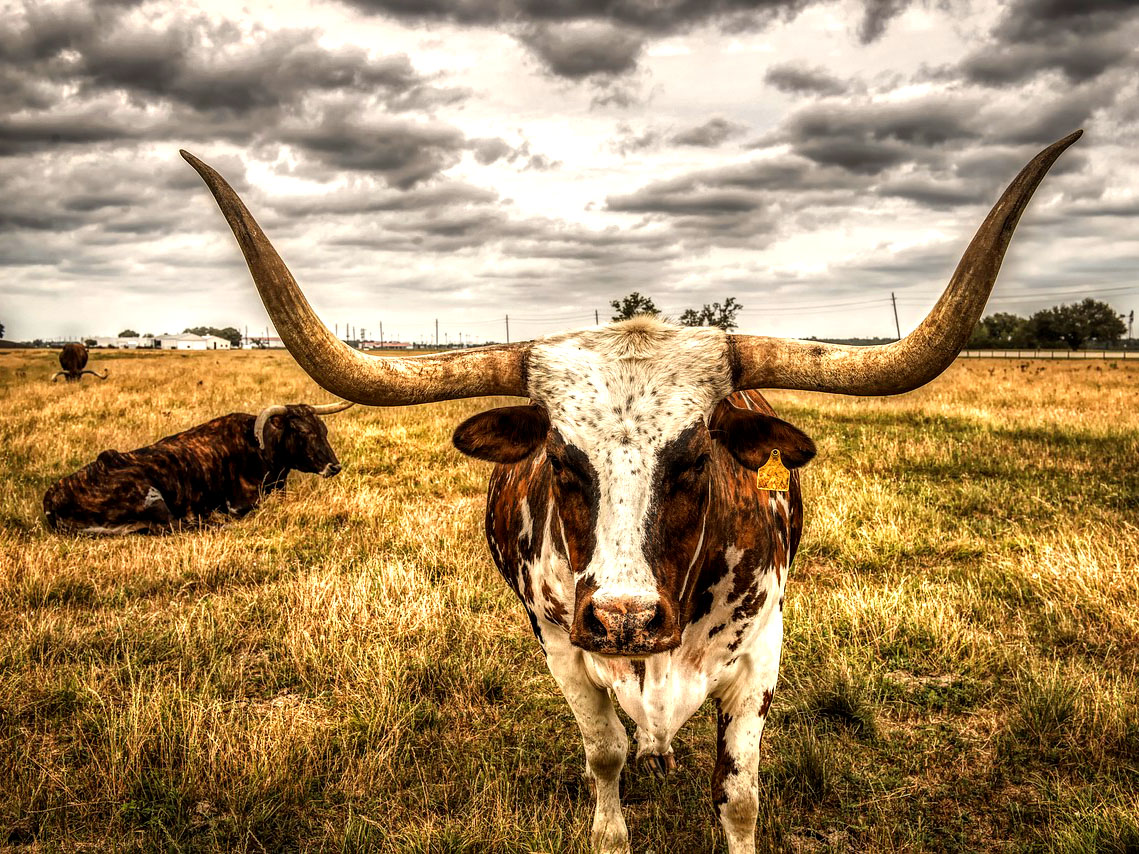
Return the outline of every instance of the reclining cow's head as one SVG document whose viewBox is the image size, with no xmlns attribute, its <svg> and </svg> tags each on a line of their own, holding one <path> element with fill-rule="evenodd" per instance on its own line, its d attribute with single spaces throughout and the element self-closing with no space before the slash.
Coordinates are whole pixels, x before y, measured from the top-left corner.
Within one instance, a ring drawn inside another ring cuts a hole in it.
<svg viewBox="0 0 1139 854">
<path fill-rule="evenodd" d="M 579 572 L 573 638 L 580 646 L 634 655 L 676 645 L 679 566 L 668 562 L 694 544 L 710 464 L 720 449 L 752 468 L 774 444 L 790 465 L 803 464 L 811 455 L 810 440 L 786 422 L 743 415 L 714 416 L 716 405 L 734 390 L 776 388 L 881 396 L 909 391 L 935 378 L 954 360 L 980 318 L 1013 231 L 1035 189 L 1059 155 L 1081 135 L 1079 131 L 1043 150 L 1016 177 L 978 230 L 935 308 L 907 338 L 884 346 L 856 347 L 651 324 L 603 327 L 516 344 L 413 357 L 369 356 L 337 339 L 314 314 L 286 266 L 236 193 L 212 168 L 182 152 L 210 188 L 239 243 L 266 308 L 291 353 L 312 378 L 335 395 L 364 404 L 385 406 L 494 395 L 527 396 L 534 405 L 484 413 L 458 429 L 456 444 L 473 455 L 506 463 L 540 453 L 548 460 L 570 564 Z"/>
<path fill-rule="evenodd" d="M 334 476 L 341 470 L 341 465 L 328 439 L 328 429 L 319 417 L 343 411 L 355 404 L 349 402 L 314 406 L 306 404 L 276 405 L 268 407 L 259 413 L 254 424 L 254 438 L 271 467 L 318 474 L 326 478 Z"/>
<path fill-rule="evenodd" d="M 812 440 L 791 424 L 763 413 L 717 405 L 732 389 L 725 337 L 716 330 L 671 327 L 646 317 L 533 344 L 529 358 L 530 392 L 536 404 L 490 410 L 470 418 L 456 429 L 453 442 L 460 451 L 480 459 L 511 465 L 535 454 L 548 468 L 563 548 L 577 584 L 570 640 L 581 648 L 605 654 L 644 655 L 679 646 L 684 595 L 704 534 L 712 478 L 725 463 L 757 469 L 777 447 L 789 468 L 802 466 L 815 454 Z"/>
</svg>

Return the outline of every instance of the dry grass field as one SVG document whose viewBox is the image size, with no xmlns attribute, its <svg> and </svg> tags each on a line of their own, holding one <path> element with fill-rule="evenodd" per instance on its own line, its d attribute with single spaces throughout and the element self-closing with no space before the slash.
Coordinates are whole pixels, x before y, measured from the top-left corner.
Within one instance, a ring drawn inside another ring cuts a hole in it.
<svg viewBox="0 0 1139 854">
<path fill-rule="evenodd" d="M 469 401 L 393 410 L 357 408 L 328 421 L 345 470 L 331 481 L 294 473 L 288 492 L 230 525 L 160 537 L 89 539 L 48 535 L 39 516 L 44 488 L 107 448 L 130 449 L 221 414 L 300 400 L 328 401 L 285 353 L 92 353 L 92 366 L 112 371 L 107 383 L 50 384 L 54 352 L 0 352 L 0 847 L 17 851 L 585 852 L 592 807 L 577 728 L 547 672 L 522 610 L 493 568 L 481 532 L 487 465 L 462 459 L 448 441 L 454 425 L 491 401 Z M 1139 363 L 969 361 L 920 391 L 895 399 L 853 399 L 801 393 L 771 394 L 778 411 L 816 438 L 821 453 L 805 472 L 806 530 L 788 585 L 783 669 L 762 752 L 760 850 L 810 852 L 1139 852 Z M 716 714 L 708 703 L 679 735 L 680 771 L 661 782 L 631 765 L 622 788 L 634 851 L 666 854 L 722 850 L 709 793 Z"/>
</svg>

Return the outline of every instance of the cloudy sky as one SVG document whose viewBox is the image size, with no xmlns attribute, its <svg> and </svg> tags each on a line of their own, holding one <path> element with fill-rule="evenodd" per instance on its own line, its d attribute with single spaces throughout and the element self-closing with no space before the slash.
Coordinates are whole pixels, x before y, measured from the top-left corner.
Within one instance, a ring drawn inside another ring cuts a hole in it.
<svg viewBox="0 0 1139 854">
<path fill-rule="evenodd" d="M 241 193 L 327 323 L 419 340 L 439 321 L 441 339 L 503 340 L 506 313 L 513 341 L 606 319 L 610 300 L 637 289 L 670 313 L 734 295 L 743 305 L 742 331 L 793 336 L 892 336 L 891 292 L 896 292 L 903 333 L 917 324 L 940 292 L 967 241 L 1005 185 L 1040 148 L 1082 126 L 1087 135 L 1056 164 L 1021 225 L 989 308 L 1022 313 L 1091 294 L 1126 312 L 1139 307 L 1139 9 L 1134 0 L 516 0 L 359 0 L 242 4 L 201 0 L 0 1 L 0 317 L 9 339 L 171 331 L 194 325 L 265 327 L 267 321 L 232 237 L 201 180 L 176 154 L 183 147 L 219 169 Z"/>
</svg>

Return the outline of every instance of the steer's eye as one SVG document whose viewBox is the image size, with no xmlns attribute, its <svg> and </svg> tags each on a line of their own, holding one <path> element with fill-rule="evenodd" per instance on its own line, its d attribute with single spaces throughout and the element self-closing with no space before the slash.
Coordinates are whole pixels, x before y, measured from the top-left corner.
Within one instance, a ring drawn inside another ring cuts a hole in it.
<svg viewBox="0 0 1139 854">
<path fill-rule="evenodd" d="M 709 461 L 709 455 L 705 453 L 696 458 L 689 467 L 689 471 L 694 474 L 701 474 L 705 469 Z"/>
<path fill-rule="evenodd" d="M 554 473 L 560 475 L 563 470 L 563 465 L 557 457 L 551 455 L 548 458 L 552 469 Z"/>
</svg>

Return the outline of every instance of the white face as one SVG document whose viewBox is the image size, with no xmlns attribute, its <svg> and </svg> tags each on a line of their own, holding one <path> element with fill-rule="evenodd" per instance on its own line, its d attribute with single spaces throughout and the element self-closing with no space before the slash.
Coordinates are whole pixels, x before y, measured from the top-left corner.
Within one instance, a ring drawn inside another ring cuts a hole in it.
<svg viewBox="0 0 1139 854">
<path fill-rule="evenodd" d="M 528 371 L 530 396 L 547 409 L 553 430 L 566 442 L 583 452 L 596 475 L 597 507 L 593 552 L 583 573 L 592 575 L 600 596 L 656 596 L 657 583 L 645 557 L 644 543 L 653 472 L 662 449 L 689 427 L 707 421 L 717 403 L 732 391 L 727 339 L 722 330 L 671 326 L 646 318 L 638 318 L 621 324 L 576 332 L 537 341 L 531 351 Z"/>
</svg>

